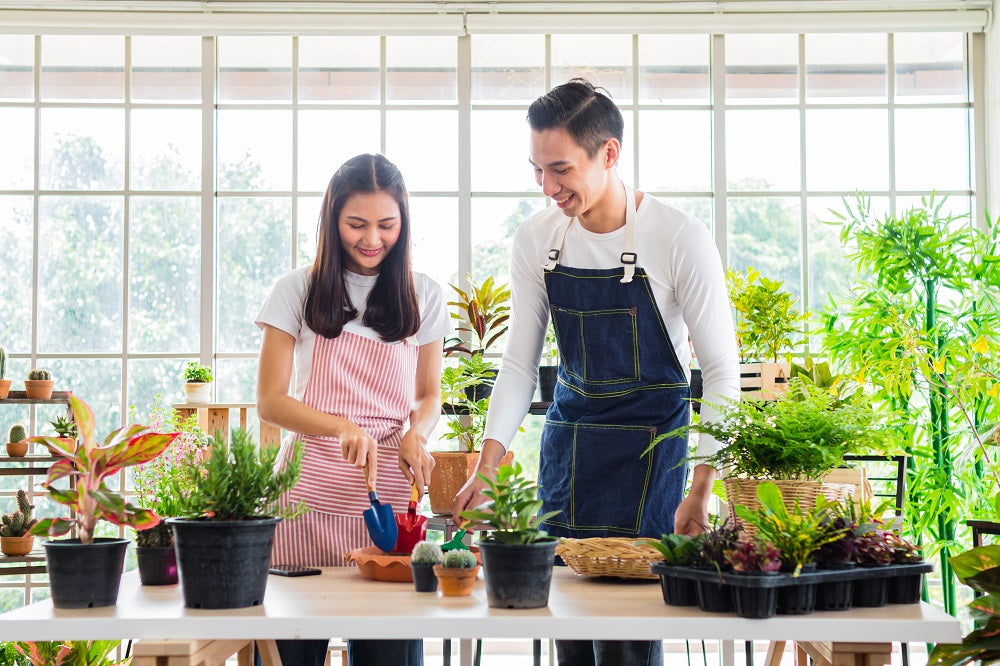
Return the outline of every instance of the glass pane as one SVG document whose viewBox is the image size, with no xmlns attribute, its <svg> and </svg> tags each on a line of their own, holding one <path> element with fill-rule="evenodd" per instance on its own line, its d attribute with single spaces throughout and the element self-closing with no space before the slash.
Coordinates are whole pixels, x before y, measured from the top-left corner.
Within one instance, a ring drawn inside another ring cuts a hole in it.
<svg viewBox="0 0 1000 666">
<path fill-rule="evenodd" d="M 258 363 L 256 358 L 252 359 L 218 359 L 216 363 L 217 367 L 217 401 L 222 402 L 237 403 L 256 402 L 256 380 Z M 259 435 L 259 421 L 255 409 L 248 411 L 247 426 L 256 439 Z M 235 425 L 240 425 L 237 418 Z"/>
<path fill-rule="evenodd" d="M 756 267 L 764 277 L 785 282 L 783 287 L 796 298 L 801 296 L 800 281 L 801 276 L 800 259 L 800 207 L 798 198 L 764 197 L 729 197 L 727 209 L 727 221 L 730 231 L 728 243 L 728 265 L 737 270 L 744 271 L 750 266 Z"/>
<path fill-rule="evenodd" d="M 621 156 L 616 166 L 618 171 L 619 176 L 623 182 L 631 185 L 635 183 L 635 168 L 636 148 L 633 141 L 635 134 L 635 111 L 630 111 L 626 110 L 622 111 L 624 124 L 623 129 L 623 140 Z M 536 186 L 536 190 L 540 189 Z"/>
<path fill-rule="evenodd" d="M 300 111 L 298 130 L 298 191 L 325 191 L 335 171 L 347 160 L 359 154 L 380 152 L 381 136 L 380 112 L 376 111 Z"/>
<path fill-rule="evenodd" d="M 639 35 L 639 103 L 707 103 L 710 99 L 710 41 L 708 35 Z"/>
<path fill-rule="evenodd" d="M 961 33 L 894 33 L 894 44 L 896 101 L 900 103 L 963 102 L 969 99 L 967 77 L 965 67 L 965 35 Z"/>
<path fill-rule="evenodd" d="M 971 210 L 971 201 L 969 196 L 954 195 L 946 196 L 937 192 L 934 201 L 935 206 L 941 203 L 940 216 L 951 215 L 955 217 L 969 214 Z M 929 198 L 932 192 L 928 192 L 919 196 L 901 196 L 896 198 L 895 211 L 899 214 L 909 209 L 917 207 L 924 207 L 921 198 Z M 957 221 L 956 224 L 969 225 L 968 217 L 964 221 Z"/>
<path fill-rule="evenodd" d="M 9 189 L 32 189 L 34 178 L 34 110 L 30 108 L 0 108 L 0 146 L 3 146 L 3 157 L 0 161 L 0 190 Z"/>
<path fill-rule="evenodd" d="M 551 35 L 552 86 L 560 85 L 573 78 L 583 77 L 596 86 L 605 88 L 619 105 L 632 103 L 632 37 L 628 35 Z"/>
<path fill-rule="evenodd" d="M 38 363 L 51 370 L 57 390 L 69 390 L 89 404 L 95 414 L 95 433 L 102 442 L 107 434 L 121 426 L 122 422 L 121 400 L 122 372 L 122 361 L 116 358 L 96 359 L 47 359 Z M 63 413 L 63 409 L 54 406 L 50 418 Z"/>
<path fill-rule="evenodd" d="M 472 35 L 471 40 L 471 58 L 472 72 L 471 97 L 473 101 L 500 101 L 527 104 L 545 93 L 544 69 L 545 51 L 544 35 Z"/>
<path fill-rule="evenodd" d="M 291 186 L 292 149 L 291 112 L 282 110 L 219 110 L 217 114 L 218 152 L 218 186 L 220 190 L 252 191 L 269 190 L 289 190 Z"/>
<path fill-rule="evenodd" d="M 292 43 L 290 37 L 266 37 L 218 36 L 218 101 L 225 102 L 291 101 L 291 83 Z"/>
<path fill-rule="evenodd" d="M 131 157 L 130 188 L 136 190 L 199 190 L 201 186 L 202 153 L 201 126 L 201 111 L 176 109 L 163 110 L 145 109 L 133 109 L 131 124 Z"/>
<path fill-rule="evenodd" d="M 523 110 L 511 111 L 472 111 L 471 125 L 472 187 L 473 191 L 537 191 L 533 171 L 528 161 L 530 130 Z"/>
<path fill-rule="evenodd" d="M 444 288 L 448 283 L 457 281 L 459 248 L 458 243 L 458 203 L 455 197 L 410 197 L 410 208 L 412 228 L 412 264 L 414 270 L 428 275 Z"/>
<path fill-rule="evenodd" d="M 392 101 L 455 102 L 457 98 L 457 39 L 453 37 L 390 37 L 386 38 L 386 99 Z"/>
<path fill-rule="evenodd" d="M 199 199 L 195 197 L 131 197 L 129 255 L 129 350 L 143 352 L 193 352 L 199 349 L 200 324 L 201 215 Z"/>
<path fill-rule="evenodd" d="M 120 352 L 122 343 L 123 217 L 123 201 L 121 197 L 87 196 L 49 196 L 39 198 L 39 250 L 38 347 L 42 353 L 67 352 Z"/>
<path fill-rule="evenodd" d="M 188 359 L 135 359 L 128 362 L 128 379 L 127 402 L 130 408 L 134 408 L 139 423 L 148 424 L 151 408 L 157 395 L 161 396 L 163 403 L 167 405 L 184 402 L 185 398 L 182 386 L 183 369 Z"/>
<path fill-rule="evenodd" d="M 31 351 L 31 303 L 32 285 L 33 201 L 30 196 L 0 196 L 0 235 L 4 240 L 4 252 L 10 257 L 17 257 L 16 267 L 19 279 L 0 279 L 0 321 L 4 322 L 0 344 L 5 347 L 8 353 L 23 353 Z M 7 378 L 16 379 L 13 370 L 9 366 Z M 12 264 L 9 269 L 14 276 Z"/>
<path fill-rule="evenodd" d="M 900 190 L 937 191 L 970 189 L 969 122 L 969 111 L 965 109 L 897 109 L 895 115 L 895 133 L 896 188 Z"/>
<path fill-rule="evenodd" d="M 124 109 L 75 108 L 42 108 L 40 120 L 40 185 L 42 189 L 88 190 L 93 189 L 122 189 L 124 185 L 123 169 L 124 157 Z"/>
<path fill-rule="evenodd" d="M 472 274 L 480 279 L 491 275 L 500 281 L 509 281 L 510 269 L 510 250 L 514 234 L 521 223 L 545 206 L 545 200 L 541 196 L 528 199 L 474 197 L 472 201 L 472 253 L 471 262 Z"/>
<path fill-rule="evenodd" d="M 202 38 L 197 36 L 143 36 L 131 37 L 132 52 L 131 69 L 131 96 L 134 101 L 201 102 Z"/>
<path fill-rule="evenodd" d="M 40 91 L 42 100 L 67 100 L 90 101 L 124 100 L 124 69 L 125 41 L 123 36 L 42 35 L 41 40 L 41 64 Z"/>
<path fill-rule="evenodd" d="M 291 200 L 287 198 L 223 198 L 218 201 L 218 228 L 217 241 L 219 266 L 217 276 L 218 350 L 228 352 L 250 352 L 259 350 L 260 333 L 253 321 L 276 280 L 291 269 Z"/>
<path fill-rule="evenodd" d="M 731 34 L 725 36 L 726 92 L 726 102 L 740 104 L 770 103 L 796 100 L 798 96 L 798 36 L 793 34 Z"/>
<path fill-rule="evenodd" d="M 806 100 L 830 102 L 881 102 L 887 100 L 887 34 L 823 34 L 807 35 L 805 41 L 806 85 Z"/>
<path fill-rule="evenodd" d="M 310 197 L 302 196 L 297 199 L 297 256 L 298 266 L 311 265 L 315 258 L 317 243 L 318 219 L 323 197 Z"/>
<path fill-rule="evenodd" d="M 714 233 L 714 199 L 707 197 L 658 197 L 669 205 L 678 209 L 694 217 L 704 224 L 710 231 Z"/>
<path fill-rule="evenodd" d="M 390 111 L 386 113 L 386 156 L 399 167 L 410 192 L 425 191 L 455 191 L 458 186 L 458 114 L 454 111 Z"/>
<path fill-rule="evenodd" d="M 17 100 L 31 100 L 34 96 L 34 77 L 33 73 L 34 59 L 34 46 L 35 38 L 31 35 L 0 35 L 0 99 Z"/>
<path fill-rule="evenodd" d="M 711 191 L 712 161 L 711 116 L 710 111 L 640 111 L 640 131 L 643 139 L 639 149 L 640 189 L 658 191 Z"/>
<path fill-rule="evenodd" d="M 372 36 L 338 36 L 334 37 L 298 37 L 299 61 L 298 93 L 300 101 L 377 102 L 380 98 L 380 75 L 379 71 L 380 55 L 380 38 Z"/>
<path fill-rule="evenodd" d="M 839 109 L 835 110 L 806 110 L 806 165 L 807 186 L 809 190 L 867 191 L 888 189 L 889 182 L 888 127 L 887 110 L 869 110 Z"/>
<path fill-rule="evenodd" d="M 800 190 L 799 116 L 797 110 L 769 110 L 765 111 L 726 111 L 726 163 L 728 187 L 733 190 Z"/>
</svg>

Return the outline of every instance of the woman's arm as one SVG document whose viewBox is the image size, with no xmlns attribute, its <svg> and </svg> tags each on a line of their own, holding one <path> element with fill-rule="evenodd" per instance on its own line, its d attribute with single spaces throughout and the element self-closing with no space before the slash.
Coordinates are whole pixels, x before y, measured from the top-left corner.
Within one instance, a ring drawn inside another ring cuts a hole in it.
<svg viewBox="0 0 1000 666">
<path fill-rule="evenodd" d="M 399 466 L 406 478 L 416 486 L 421 496 L 429 482 L 431 470 L 434 466 L 434 458 L 426 451 L 426 444 L 434 429 L 441 413 L 440 384 L 443 349 L 443 341 L 439 339 L 419 347 L 415 385 L 415 401 L 410 416 L 408 429 L 404 432 L 400 446 L 399 459 Z"/>
<path fill-rule="evenodd" d="M 288 394 L 293 366 L 295 339 L 292 335 L 269 325 L 263 325 L 263 339 L 259 358 L 257 388 L 257 403 L 258 415 L 263 420 L 292 432 L 340 439 L 343 459 L 360 468 L 368 464 L 372 485 L 377 478 L 377 442 L 363 430 L 351 421 L 313 409 Z"/>
</svg>

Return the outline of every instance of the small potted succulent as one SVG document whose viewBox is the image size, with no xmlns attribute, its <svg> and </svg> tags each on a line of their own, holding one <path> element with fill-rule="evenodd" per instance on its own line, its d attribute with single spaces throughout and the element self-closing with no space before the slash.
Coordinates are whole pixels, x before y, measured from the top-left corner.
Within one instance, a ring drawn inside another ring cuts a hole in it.
<svg viewBox="0 0 1000 666">
<path fill-rule="evenodd" d="M 449 551 L 443 554 L 441 563 L 433 565 L 433 571 L 438 580 L 440 587 L 443 596 L 471 596 L 472 591 L 480 566 L 475 556 L 471 551 L 463 549 Z"/>
<path fill-rule="evenodd" d="M 17 509 L 0 517 L 0 552 L 8 556 L 23 556 L 31 552 L 34 542 L 34 536 L 28 533 L 37 522 L 32 513 L 34 506 L 29 502 L 26 491 L 19 489 L 16 494 Z"/>
<path fill-rule="evenodd" d="M 697 544 L 697 539 L 686 534 L 663 534 L 660 540 L 638 540 L 635 545 L 649 545 L 663 555 L 663 559 L 651 565 L 651 571 L 659 575 L 664 602 L 669 605 L 680 606 L 689 606 L 697 604 L 697 599 L 694 581 L 687 577 L 675 575 L 677 567 L 691 565 Z"/>
<path fill-rule="evenodd" d="M 78 435 L 77 427 L 75 423 L 71 418 L 63 417 L 58 417 L 49 422 L 56 434 L 58 439 L 62 439 L 68 445 L 73 445 Z"/>
<path fill-rule="evenodd" d="M 440 546 L 436 543 L 424 540 L 419 542 L 415 545 L 410 557 L 410 561 L 414 585 L 416 592 L 435 592 L 437 588 L 437 578 L 434 573 L 433 567 L 441 563 L 443 556 Z"/>
<path fill-rule="evenodd" d="M 726 558 L 733 571 L 744 576 L 777 576 L 782 563 L 781 554 L 772 544 L 758 537 L 751 537 L 741 541 L 735 549 L 726 551 Z M 776 612 L 778 588 L 772 585 L 748 585 L 734 585 L 734 596 L 736 611 L 740 617 L 753 618 L 771 618 Z"/>
<path fill-rule="evenodd" d="M 21 424 L 14 424 L 9 428 L 7 436 L 6 449 L 8 455 L 12 457 L 24 457 L 28 452 L 29 448 L 29 444 L 25 427 Z"/>
<path fill-rule="evenodd" d="M 50 399 L 52 394 L 54 381 L 50 372 L 45 369 L 33 369 L 28 373 L 28 378 L 24 381 L 26 397 L 29 399 L 44 400 Z"/>
<path fill-rule="evenodd" d="M 203 404 L 211 402 L 212 394 L 211 384 L 213 377 L 211 368 L 194 361 L 188 361 L 183 371 L 184 387 L 187 403 Z"/>
<path fill-rule="evenodd" d="M 10 386 L 12 380 L 6 378 L 6 366 L 7 354 L 5 348 L 0 345 L 0 400 L 4 400 L 8 397 Z"/>
</svg>

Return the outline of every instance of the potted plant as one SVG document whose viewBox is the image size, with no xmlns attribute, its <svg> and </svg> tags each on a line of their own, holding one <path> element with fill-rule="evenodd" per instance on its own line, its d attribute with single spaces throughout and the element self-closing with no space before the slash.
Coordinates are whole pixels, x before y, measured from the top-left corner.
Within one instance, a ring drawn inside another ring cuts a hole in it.
<svg viewBox="0 0 1000 666">
<path fill-rule="evenodd" d="M 415 545 L 410 557 L 410 561 L 414 585 L 416 592 L 435 592 L 437 588 L 437 578 L 434 573 L 433 567 L 441 563 L 443 556 L 442 550 L 438 544 L 426 540 L 419 542 Z"/>
<path fill-rule="evenodd" d="M 547 606 L 554 561 L 554 553 L 558 541 L 539 528 L 540 524 L 561 512 L 539 513 L 543 502 L 537 498 L 538 484 L 522 476 L 523 470 L 518 461 L 510 465 L 500 465 L 493 478 L 482 474 L 477 475 L 486 485 L 481 492 L 488 501 L 474 509 L 462 511 L 461 518 L 489 527 L 490 532 L 479 540 L 485 574 L 488 605 L 498 608 L 534 608 Z"/>
<path fill-rule="evenodd" d="M 855 522 L 846 515 L 836 513 L 838 507 L 853 506 L 853 502 L 832 505 L 834 516 L 830 522 L 831 531 L 834 539 L 822 545 L 813 556 L 819 569 L 834 570 L 849 570 L 856 566 L 855 559 L 857 548 L 854 536 Z M 817 610 L 847 610 L 851 608 L 853 597 L 853 580 L 826 580 L 817 586 L 816 605 Z"/>
<path fill-rule="evenodd" d="M 4 347 L 0 346 L 0 400 L 6 399 L 8 396 L 11 383 L 11 380 L 6 378 L 6 368 L 7 354 Z"/>
<path fill-rule="evenodd" d="M 195 361 L 188 361 L 183 371 L 184 387 L 187 402 L 192 403 L 207 403 L 211 402 L 211 383 L 213 379 L 212 371 L 210 367 L 199 363 Z"/>
<path fill-rule="evenodd" d="M 76 425 L 71 418 L 63 417 L 59 417 L 49 422 L 56 434 L 58 438 L 63 440 L 68 445 L 72 445 L 75 441 L 78 434 Z"/>
<path fill-rule="evenodd" d="M 458 331 L 469 335 L 469 341 L 458 338 L 449 338 L 444 349 L 445 355 L 461 354 L 470 359 L 476 359 L 477 364 L 485 364 L 487 373 L 480 377 L 470 389 L 474 393 L 468 397 L 474 401 L 488 396 L 496 373 L 495 365 L 485 357 L 487 351 L 507 332 L 510 307 L 510 290 L 507 284 L 495 284 L 493 277 L 488 277 L 479 285 L 470 275 L 466 278 L 470 286 L 468 292 L 453 284 L 449 285 L 458 299 L 447 303 L 452 307 L 451 317 L 459 322 Z"/>
<path fill-rule="evenodd" d="M 663 555 L 663 559 L 651 565 L 651 571 L 659 575 L 661 583 L 661 590 L 665 604 L 677 606 L 689 606 L 697 604 L 697 599 L 694 581 L 689 578 L 671 575 L 670 568 L 690 565 L 693 561 L 698 540 L 688 535 L 671 533 L 673 534 L 663 534 L 660 540 L 645 540 L 637 541 L 636 545 L 649 545 Z"/>
<path fill-rule="evenodd" d="M 188 490 L 177 490 L 179 517 L 167 518 L 173 533 L 185 606 L 192 608 L 237 608 L 261 604 L 265 593 L 275 526 L 283 518 L 293 518 L 305 511 L 305 504 L 281 505 L 281 497 L 298 482 L 303 454 L 302 442 L 295 442 L 293 453 L 284 466 L 275 469 L 278 447 L 257 446 L 250 434 L 241 428 L 233 428 L 230 445 L 217 434 L 211 444 L 209 456 L 205 459 L 191 451 L 180 466 L 176 482 Z"/>
<path fill-rule="evenodd" d="M 37 436 L 28 441 L 42 443 L 57 460 L 50 468 L 44 485 L 53 501 L 71 508 L 71 518 L 43 518 L 30 530 L 34 535 L 63 536 L 75 528 L 78 538 L 48 541 L 44 544 L 53 605 L 58 608 L 81 608 L 112 605 L 116 603 L 123 563 L 128 540 L 122 539 L 94 538 L 94 532 L 100 520 L 141 530 L 155 526 L 160 520 L 154 513 L 128 503 L 117 493 L 106 486 L 105 479 L 116 474 L 123 468 L 140 464 L 157 457 L 176 438 L 177 433 L 155 433 L 140 425 L 125 426 L 110 433 L 100 446 L 96 440 L 93 410 L 70 392 L 68 396 L 74 420 L 78 426 L 80 439 L 71 443 L 53 437 Z M 56 483 L 69 480 L 69 487 Z"/>
<path fill-rule="evenodd" d="M 443 554 L 441 563 L 433 565 L 433 570 L 439 584 L 442 596 L 471 596 L 472 591 L 480 566 L 475 556 L 471 551 L 463 549 L 449 551 Z"/>
<path fill-rule="evenodd" d="M 24 382 L 25 386 L 26 399 L 46 400 L 51 398 L 54 383 L 50 371 L 43 369 L 31 369 L 27 378 Z"/>
<path fill-rule="evenodd" d="M 30 504 L 26 493 L 23 489 L 19 489 L 16 494 L 17 509 L 0 517 L 0 552 L 8 556 L 23 556 L 31 552 L 34 542 L 34 536 L 28 533 L 37 522 L 32 513 L 34 506 Z"/>
<path fill-rule="evenodd" d="M 776 576 L 782 565 L 781 553 L 769 542 L 761 538 L 751 537 L 740 542 L 734 550 L 725 551 L 726 559 L 734 572 L 746 576 Z M 770 585 L 735 585 L 733 590 L 736 612 L 740 617 L 753 618 L 770 618 L 776 613 L 778 588 Z"/>
<path fill-rule="evenodd" d="M 557 382 L 558 372 L 559 351 L 552 320 L 550 320 L 544 339 L 538 374 L 539 398 L 541 402 L 552 402 L 554 398 L 554 390 Z"/>
<path fill-rule="evenodd" d="M 29 444 L 25 427 L 21 424 L 14 424 L 9 428 L 7 437 L 6 448 L 8 456 L 15 457 L 22 457 L 28 454 Z"/>
<path fill-rule="evenodd" d="M 888 581 L 888 603 L 917 603 L 920 599 L 923 586 L 923 573 L 907 573 L 890 577 Z M 919 547 L 892 530 L 887 537 L 893 552 L 893 565 L 904 565 L 924 564 L 924 559 Z"/>
</svg>

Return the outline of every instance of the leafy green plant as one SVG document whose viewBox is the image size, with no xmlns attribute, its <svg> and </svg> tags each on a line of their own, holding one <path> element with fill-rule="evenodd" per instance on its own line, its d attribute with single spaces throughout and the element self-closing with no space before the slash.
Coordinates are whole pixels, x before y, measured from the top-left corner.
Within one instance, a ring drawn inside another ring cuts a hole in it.
<svg viewBox="0 0 1000 666">
<path fill-rule="evenodd" d="M 97 521 L 102 520 L 140 530 L 152 528 L 160 521 L 155 513 L 126 502 L 122 496 L 106 486 L 105 479 L 113 476 L 124 468 L 141 464 L 154 458 L 165 450 L 179 433 L 152 433 L 144 426 L 135 424 L 112 431 L 99 446 L 95 436 L 95 423 L 93 411 L 85 402 L 69 392 L 70 406 L 80 434 L 79 440 L 69 441 L 46 436 L 31 437 L 29 441 L 43 444 L 58 461 L 50 467 L 44 486 L 53 500 L 70 508 L 74 514 L 68 518 L 46 518 L 38 522 L 30 532 L 36 535 L 61 536 L 76 528 L 82 544 L 92 543 Z M 63 480 L 70 481 L 69 487 L 63 488 L 54 485 Z"/>
<path fill-rule="evenodd" d="M 131 657 L 118 661 L 110 655 L 121 644 L 120 640 L 97 640 L 95 641 L 33 642 L 22 642 L 14 644 L 15 650 L 27 661 L 21 662 L 31 666 L 126 666 L 131 663 Z"/>
<path fill-rule="evenodd" d="M 30 504 L 26 493 L 23 489 L 19 489 L 16 494 L 17 509 L 0 517 L 0 536 L 7 537 L 24 537 L 38 521 L 33 517 L 32 513 L 34 506 Z"/>
<path fill-rule="evenodd" d="M 861 566 L 873 566 L 893 563 L 893 548 L 890 539 L 891 533 L 874 525 L 868 524 L 857 527 L 855 533 L 855 561 Z"/>
<path fill-rule="evenodd" d="M 58 436 L 61 437 L 70 437 L 74 438 L 78 435 L 76 423 L 71 419 L 64 417 L 58 417 L 49 422 Z"/>
<path fill-rule="evenodd" d="M 482 474 L 476 474 L 486 485 L 482 493 L 489 500 L 475 509 L 460 512 L 462 518 L 485 525 L 493 530 L 486 539 L 508 544 L 525 544 L 556 540 L 538 527 L 540 523 L 561 513 L 556 511 L 539 514 L 543 502 L 537 498 L 538 484 L 522 476 L 523 469 L 516 460 L 512 465 L 501 465 L 492 479 Z"/>
<path fill-rule="evenodd" d="M 793 336 L 800 334 L 803 317 L 795 307 L 795 302 L 790 293 L 782 289 L 784 282 L 771 280 L 750 266 L 745 274 L 728 268 L 726 275 L 730 298 L 735 311 L 736 333 L 741 362 L 755 360 L 776 362 L 782 353 L 789 353 L 794 344 Z"/>
<path fill-rule="evenodd" d="M 412 564 L 436 564 L 441 563 L 443 556 L 442 550 L 438 544 L 430 541 L 423 540 L 414 545 L 410 560 Z"/>
<path fill-rule="evenodd" d="M 207 383 L 213 381 L 212 369 L 195 361 L 188 361 L 184 369 L 183 374 L 184 381 L 188 383 Z"/>
<path fill-rule="evenodd" d="M 546 329 L 541 356 L 541 364 L 554 366 L 559 364 L 559 353 L 557 340 L 551 319 Z"/>
<path fill-rule="evenodd" d="M 690 535 L 670 533 L 662 535 L 660 540 L 644 540 L 636 541 L 634 545 L 649 545 L 663 555 L 663 563 L 671 565 L 687 565 L 691 563 L 695 553 L 696 542 Z"/>
<path fill-rule="evenodd" d="M 507 284 L 495 284 L 493 277 L 488 277 L 479 285 L 469 274 L 466 278 L 470 286 L 468 292 L 453 284 L 448 285 L 455 292 L 456 300 L 447 302 L 453 309 L 449 316 L 460 322 L 457 331 L 471 335 L 469 343 L 453 338 L 446 341 L 445 354 L 461 353 L 468 356 L 483 355 L 507 332 L 510 306 L 510 290 Z"/>
<path fill-rule="evenodd" d="M 725 551 L 726 560 L 733 570 L 740 573 L 765 573 L 778 571 L 782 565 L 781 552 L 770 543 L 758 538 L 750 538 L 739 542 L 736 549 Z"/>
<path fill-rule="evenodd" d="M 718 516 L 713 516 L 710 525 L 705 526 L 707 530 L 693 538 L 693 547 L 692 564 L 705 567 L 712 567 L 720 572 L 729 566 L 725 555 L 726 551 L 736 548 L 739 541 L 739 527 L 728 517 L 720 521 Z"/>
<path fill-rule="evenodd" d="M 178 500 L 178 515 L 219 521 L 248 520 L 274 516 L 292 519 L 307 510 L 303 503 L 278 509 L 281 496 L 298 482 L 304 450 L 301 441 L 295 442 L 293 454 L 281 469 L 274 469 L 279 447 L 258 447 L 249 432 L 240 428 L 233 428 L 230 446 L 218 433 L 211 444 L 209 457 L 203 459 L 195 452 L 189 452 L 180 469 L 176 483 L 188 491 L 178 489 L 174 495 Z"/>
<path fill-rule="evenodd" d="M 470 551 L 466 549 L 457 549 L 444 553 L 441 562 L 442 568 L 451 569 L 474 568 L 478 565 L 475 555 Z"/>
<path fill-rule="evenodd" d="M 968 605 L 971 618 L 977 621 L 977 628 L 965 635 L 960 644 L 937 644 L 928 657 L 928 663 L 937 666 L 961 666 L 972 663 L 990 664 L 1000 660 L 1000 644 L 996 641 L 1000 630 L 1000 545 L 991 544 L 974 548 L 950 558 L 950 564 L 959 580 L 984 596 L 976 598 Z"/>
</svg>

